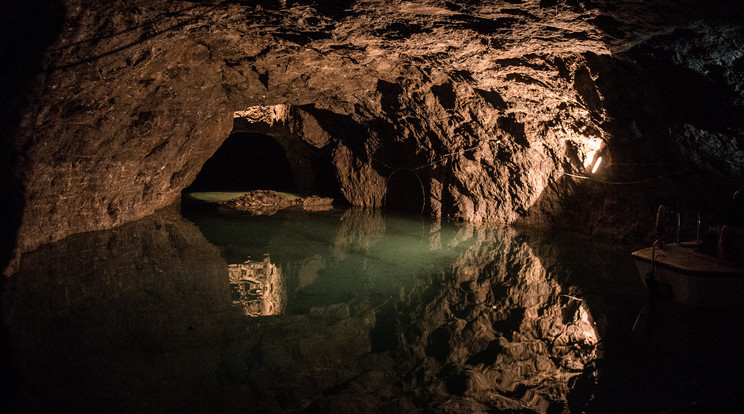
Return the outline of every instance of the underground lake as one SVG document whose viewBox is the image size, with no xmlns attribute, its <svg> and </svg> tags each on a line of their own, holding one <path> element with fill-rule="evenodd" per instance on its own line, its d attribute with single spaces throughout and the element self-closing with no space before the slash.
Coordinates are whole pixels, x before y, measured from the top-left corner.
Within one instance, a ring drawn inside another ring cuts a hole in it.
<svg viewBox="0 0 744 414">
<path fill-rule="evenodd" d="M 512 413 L 713 412 L 734 406 L 744 383 L 736 338 L 737 315 L 715 315 L 661 307 L 650 308 L 629 248 L 571 235 L 500 226 L 453 223 L 371 209 L 333 207 L 316 211 L 293 207 L 262 216 L 204 205 L 199 208 L 167 208 L 145 218 L 110 230 L 74 235 L 24 255 L 17 273 L 3 282 L 2 301 L 6 340 L 13 380 L 9 386 L 11 412 L 507 412 Z"/>
</svg>

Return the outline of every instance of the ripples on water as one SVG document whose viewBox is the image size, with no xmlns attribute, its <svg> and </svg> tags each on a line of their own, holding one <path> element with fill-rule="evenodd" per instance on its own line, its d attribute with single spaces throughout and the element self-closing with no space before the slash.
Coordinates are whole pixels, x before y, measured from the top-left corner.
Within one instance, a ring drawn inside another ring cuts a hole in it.
<svg viewBox="0 0 744 414">
<path fill-rule="evenodd" d="M 650 358 L 658 354 L 629 330 L 646 299 L 627 249 L 565 236 L 549 235 L 496 226 L 473 227 L 383 214 L 377 210 L 337 209 L 319 212 L 286 209 L 268 217 L 213 210 L 190 213 L 187 218 L 168 210 L 116 229 L 74 236 L 23 256 L 19 272 L 4 283 L 3 314 L 16 371 L 17 407 L 36 412 L 467 412 L 656 412 L 678 401 L 658 397 L 651 388 L 671 382 L 677 396 L 698 385 L 665 379 L 681 372 L 655 373 L 657 367 L 635 353 L 639 348 Z M 672 372 L 677 356 L 670 354 Z"/>
</svg>

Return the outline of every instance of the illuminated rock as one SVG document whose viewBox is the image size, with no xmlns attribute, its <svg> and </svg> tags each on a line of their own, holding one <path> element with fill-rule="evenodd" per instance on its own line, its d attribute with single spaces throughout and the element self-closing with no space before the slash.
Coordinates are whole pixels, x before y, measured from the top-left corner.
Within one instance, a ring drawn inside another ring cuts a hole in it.
<svg viewBox="0 0 744 414">
<path fill-rule="evenodd" d="M 22 65 L 10 72 L 22 80 L 12 102 L 18 102 L 17 116 L 7 119 L 13 187 L 9 240 L 18 228 L 17 247 L 22 253 L 74 233 L 110 228 L 145 216 L 175 201 L 231 131 L 235 117 L 286 125 L 299 141 L 323 153 L 336 180 L 336 189 L 351 205 L 379 207 L 390 190 L 392 172 L 407 169 L 411 174 L 410 194 L 423 191 L 425 214 L 474 222 L 491 221 L 561 227 L 618 238 L 644 235 L 639 221 L 651 217 L 657 194 L 698 204 L 740 177 L 743 153 L 740 147 L 742 98 L 740 9 L 725 6 L 713 9 L 703 2 L 547 2 L 532 0 L 518 2 L 349 2 L 267 1 L 256 2 L 71 2 L 27 14 L 63 12 L 59 32 L 37 47 L 43 69 L 36 78 Z M 603 165 L 594 179 L 616 182 L 653 182 L 646 186 L 608 186 L 586 179 L 588 160 L 596 154 L 598 142 L 604 144 Z"/>
<path fill-rule="evenodd" d="M 271 215 L 282 209 L 295 206 L 300 206 L 305 209 L 311 211 L 317 211 L 326 210 L 332 208 L 333 199 L 318 196 L 298 197 L 289 194 L 268 190 L 254 190 L 234 199 L 223 201 L 219 204 L 236 210 L 258 215 Z"/>
</svg>

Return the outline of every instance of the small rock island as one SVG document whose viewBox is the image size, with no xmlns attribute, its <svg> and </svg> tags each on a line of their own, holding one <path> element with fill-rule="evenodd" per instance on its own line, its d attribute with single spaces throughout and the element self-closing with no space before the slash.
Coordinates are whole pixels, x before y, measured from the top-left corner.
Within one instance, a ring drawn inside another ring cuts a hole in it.
<svg viewBox="0 0 744 414">
<path fill-rule="evenodd" d="M 271 215 L 275 213 L 279 210 L 291 207 L 301 207 L 306 210 L 318 211 L 327 210 L 332 208 L 333 199 L 313 195 L 306 197 L 299 197 L 286 193 L 282 193 L 271 190 L 255 190 L 244 194 L 236 198 L 220 202 L 221 206 L 227 207 L 232 209 L 257 215 Z"/>
</svg>

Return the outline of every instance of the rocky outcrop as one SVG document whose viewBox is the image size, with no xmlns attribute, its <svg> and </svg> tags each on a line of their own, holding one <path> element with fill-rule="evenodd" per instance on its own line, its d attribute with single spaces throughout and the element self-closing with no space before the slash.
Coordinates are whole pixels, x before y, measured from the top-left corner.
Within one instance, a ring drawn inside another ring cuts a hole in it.
<svg viewBox="0 0 744 414">
<path fill-rule="evenodd" d="M 45 50 L 44 71 L 33 81 L 14 125 L 10 150 L 21 176 L 16 192 L 17 249 L 27 251 L 74 233 L 112 227 L 147 215 L 175 200 L 231 131 L 234 113 L 284 105 L 291 107 L 286 126 L 297 141 L 322 151 L 342 195 L 350 204 L 375 207 L 413 193 L 422 200 L 398 205 L 414 210 L 422 206 L 428 214 L 473 222 L 494 221 L 579 229 L 583 232 L 616 237 L 637 237 L 644 232 L 631 224 L 650 218 L 658 201 L 705 206 L 716 193 L 734 188 L 742 176 L 741 123 L 742 96 L 740 8 L 724 4 L 713 10 L 704 2 L 560 2 L 540 0 L 474 2 L 425 0 L 406 2 L 315 1 L 203 2 L 103 2 L 67 0 L 62 8 L 49 8 L 46 13 L 64 11 L 63 26 L 55 42 Z M 606 163 L 596 176 L 588 177 L 586 169 L 601 152 Z M 409 179 L 391 180 L 394 173 L 405 171 Z"/>
<path fill-rule="evenodd" d="M 333 199 L 316 196 L 298 197 L 269 190 L 256 190 L 244 194 L 237 198 L 220 202 L 219 204 L 228 208 L 257 215 L 271 215 L 281 209 L 292 207 L 301 207 L 307 210 L 311 210 L 328 209 L 332 208 Z"/>
</svg>

